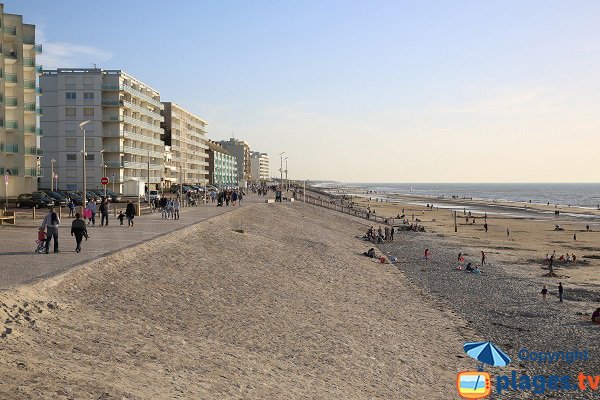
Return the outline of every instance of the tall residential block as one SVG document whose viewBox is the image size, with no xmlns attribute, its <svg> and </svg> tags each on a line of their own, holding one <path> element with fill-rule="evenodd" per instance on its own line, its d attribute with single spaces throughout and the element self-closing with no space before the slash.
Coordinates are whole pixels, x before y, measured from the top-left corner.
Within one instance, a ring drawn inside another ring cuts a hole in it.
<svg viewBox="0 0 600 400">
<path fill-rule="evenodd" d="M 238 175 L 236 158 L 227 150 L 217 143 L 212 141 L 208 141 L 209 153 L 209 183 L 219 188 L 230 187 L 238 187 Z"/>
<path fill-rule="evenodd" d="M 164 102 L 164 121 L 163 125 L 164 131 L 163 139 L 166 146 L 170 146 L 171 157 L 169 165 L 165 164 L 165 175 L 166 185 L 180 182 L 183 175 L 183 183 L 196 184 L 208 183 L 208 146 L 206 142 L 206 121 L 172 102 Z"/>
<path fill-rule="evenodd" d="M 269 160 L 268 154 L 254 151 L 250 151 L 251 173 L 251 180 L 254 182 L 262 182 L 266 181 L 270 179 Z"/>
<path fill-rule="evenodd" d="M 237 166 L 237 174 L 238 184 L 241 186 L 245 186 L 251 179 L 250 149 L 248 143 L 242 140 L 232 138 L 227 141 L 220 141 L 217 143 L 227 150 L 236 158 Z"/>
<path fill-rule="evenodd" d="M 22 193 L 29 193 L 37 189 L 37 178 L 41 173 L 38 162 L 43 153 L 38 146 L 38 136 L 42 134 L 37 123 L 37 116 L 41 115 L 41 110 L 37 105 L 37 96 L 41 93 L 36 84 L 38 74 L 41 70 L 41 66 L 36 66 L 36 55 L 41 52 L 41 45 L 35 45 L 35 25 L 24 24 L 22 15 L 4 14 L 4 6 L 0 3 L 0 174 L 4 176 L 2 184 L 2 199 L 7 195 L 12 197 Z M 4 178 L 9 184 L 4 184 Z"/>
<path fill-rule="evenodd" d="M 90 121 L 85 125 L 86 177 L 88 188 L 101 188 L 101 177 L 109 177 L 109 188 L 119 192 L 137 185 L 134 181 L 152 184 L 150 188 L 159 187 L 164 168 L 164 156 L 165 146 L 160 137 L 164 132 L 161 126 L 165 118 L 160 114 L 164 108 L 158 91 L 121 70 L 94 69 L 67 69 L 45 70 L 40 78 L 40 85 L 44 94 L 40 104 L 45 110 L 41 120 L 41 126 L 44 131 L 40 146 L 46 151 L 42 165 L 45 171 L 54 170 L 58 175 L 58 189 L 77 190 L 83 188 L 83 131 L 80 127 L 81 122 Z M 50 174 L 45 174 L 41 181 L 41 187 L 50 188 Z"/>
</svg>

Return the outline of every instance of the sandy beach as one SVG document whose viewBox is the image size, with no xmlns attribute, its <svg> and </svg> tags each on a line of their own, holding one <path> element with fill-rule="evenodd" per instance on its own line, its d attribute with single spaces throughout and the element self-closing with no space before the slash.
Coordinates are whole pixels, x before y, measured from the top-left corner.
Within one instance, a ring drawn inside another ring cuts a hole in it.
<svg viewBox="0 0 600 400">
<path fill-rule="evenodd" d="M 464 341 L 480 339 L 466 321 L 442 302 L 410 282 L 397 266 L 379 264 L 361 255 L 370 245 L 354 238 L 365 226 L 363 221 L 307 204 L 254 204 L 166 236 L 89 263 L 46 281 L 0 293 L 0 313 L 5 337 L 0 340 L 0 399 L 387 399 L 456 399 L 455 373 L 475 366 L 461 351 Z"/>
</svg>

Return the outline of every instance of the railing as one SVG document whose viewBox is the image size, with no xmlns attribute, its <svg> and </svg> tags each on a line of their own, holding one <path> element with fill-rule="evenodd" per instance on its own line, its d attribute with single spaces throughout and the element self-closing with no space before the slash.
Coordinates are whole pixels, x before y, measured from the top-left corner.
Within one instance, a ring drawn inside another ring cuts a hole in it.
<svg viewBox="0 0 600 400">
<path fill-rule="evenodd" d="M 17 30 L 16 26 L 6 26 L 3 28 L 3 32 L 10 35 L 15 35 L 17 34 Z"/>
<path fill-rule="evenodd" d="M 43 132 L 41 128 L 36 127 L 36 125 L 25 125 L 24 129 L 25 133 L 30 133 L 38 135 L 38 136 L 42 136 L 43 134 Z"/>
<path fill-rule="evenodd" d="M 310 194 L 294 193 L 294 200 L 301 201 L 305 198 L 307 203 L 337 211 L 357 217 L 369 220 L 375 223 L 390 224 L 398 223 L 399 221 L 394 218 L 384 218 L 368 212 L 367 210 L 360 208 L 355 208 L 352 206 L 345 204 L 339 204 L 334 201 L 336 200 L 329 197 L 320 198 L 322 197 L 316 197 Z"/>
<path fill-rule="evenodd" d="M 104 100 L 104 98 L 101 102 L 101 105 L 106 106 L 120 106 L 121 104 L 119 100 Z"/>
<path fill-rule="evenodd" d="M 6 106 L 17 106 L 17 98 L 15 97 L 7 97 L 6 96 L 5 101 Z"/>
<path fill-rule="evenodd" d="M 17 60 L 18 56 L 16 52 L 14 51 L 5 51 L 4 54 L 5 58 L 11 60 Z"/>
<path fill-rule="evenodd" d="M 5 152 L 10 153 L 15 153 L 15 154 L 19 152 L 19 148 L 18 144 L 6 144 L 5 147 Z"/>
<path fill-rule="evenodd" d="M 28 35 L 27 36 L 23 36 L 23 42 L 24 44 L 33 45 L 35 44 L 35 40 L 34 36 Z"/>
<path fill-rule="evenodd" d="M 5 127 L 4 118 L 0 118 L 0 127 L 4 128 Z"/>
<path fill-rule="evenodd" d="M 25 103 L 24 106 L 24 110 L 26 111 L 30 111 L 35 112 L 36 110 L 36 103 Z"/>
<path fill-rule="evenodd" d="M 43 51 L 43 46 L 40 44 L 36 45 L 34 45 L 34 50 L 37 54 L 41 54 Z"/>
<path fill-rule="evenodd" d="M 25 147 L 25 155 L 43 156 L 43 150 L 35 146 Z"/>
<path fill-rule="evenodd" d="M 153 111 L 128 101 L 123 101 L 123 105 L 146 115 L 154 119 L 159 121 L 164 122 L 164 117 L 157 113 Z"/>
<path fill-rule="evenodd" d="M 32 177 L 39 177 L 43 176 L 41 172 L 43 171 L 36 169 L 38 168 L 25 168 L 25 176 Z"/>
<path fill-rule="evenodd" d="M 35 67 L 35 60 L 30 58 L 24 58 L 23 61 L 23 65 L 26 67 Z"/>
<path fill-rule="evenodd" d="M 17 168 L 8 168 L 0 167 L 0 175 L 3 175 L 7 173 L 13 176 L 18 176 L 19 173 L 19 169 Z"/>
<path fill-rule="evenodd" d="M 122 137 L 126 138 L 156 145 L 164 146 L 164 142 L 162 140 L 155 138 L 136 133 L 130 131 L 120 130 L 105 130 L 102 134 L 106 137 Z"/>
<path fill-rule="evenodd" d="M 6 82 L 15 83 L 19 82 L 18 81 L 17 74 L 13 73 L 7 73 L 6 72 L 5 77 Z"/>
<path fill-rule="evenodd" d="M 103 116 L 102 120 L 106 122 L 124 122 L 124 117 L 120 115 L 103 115 Z"/>
<path fill-rule="evenodd" d="M 131 117 L 127 116 L 124 116 L 124 122 L 133 125 L 140 125 L 146 129 L 151 130 L 160 134 L 164 133 L 163 129 L 159 127 L 141 120 Z"/>
<path fill-rule="evenodd" d="M 23 83 L 23 87 L 26 89 L 35 89 L 36 87 L 36 82 L 31 80 L 25 80 Z"/>
<path fill-rule="evenodd" d="M 147 102 L 156 106 L 161 110 L 163 110 L 164 106 L 160 101 L 155 99 L 149 95 L 128 85 L 122 85 L 120 89 L 135 96 L 143 98 Z"/>
<path fill-rule="evenodd" d="M 18 122 L 16 121 L 6 121 L 6 129 L 18 129 Z"/>
<path fill-rule="evenodd" d="M 43 66 L 41 65 L 39 65 L 35 67 L 36 73 L 41 74 L 42 74 L 43 70 Z"/>
</svg>

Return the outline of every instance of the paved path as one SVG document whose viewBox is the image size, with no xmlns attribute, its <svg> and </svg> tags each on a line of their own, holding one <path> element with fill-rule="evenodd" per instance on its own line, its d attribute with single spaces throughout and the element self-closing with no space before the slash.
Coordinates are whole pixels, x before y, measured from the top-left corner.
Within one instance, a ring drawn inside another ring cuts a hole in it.
<svg viewBox="0 0 600 400">
<path fill-rule="evenodd" d="M 89 241 L 82 241 L 82 250 L 79 254 L 75 252 L 75 240 L 70 235 L 71 218 L 63 218 L 59 233 L 59 254 L 52 253 L 53 243 L 50 247 L 50 254 L 35 254 L 37 231 L 37 227 L 41 224 L 41 220 L 33 221 L 24 221 L 23 225 L 12 226 L 0 225 L 0 291 L 17 285 L 56 275 L 75 266 L 117 251 L 183 228 L 239 208 L 240 207 L 217 207 L 213 204 L 182 208 L 180 220 L 163 220 L 159 212 L 140 216 L 134 219 L 134 227 L 128 228 L 126 219 L 123 226 L 119 226 L 119 221 L 111 215 L 108 227 L 99 227 L 100 218 L 96 218 L 96 226 L 88 227 Z M 243 205 L 265 202 L 265 197 L 250 195 L 244 198 Z"/>
</svg>

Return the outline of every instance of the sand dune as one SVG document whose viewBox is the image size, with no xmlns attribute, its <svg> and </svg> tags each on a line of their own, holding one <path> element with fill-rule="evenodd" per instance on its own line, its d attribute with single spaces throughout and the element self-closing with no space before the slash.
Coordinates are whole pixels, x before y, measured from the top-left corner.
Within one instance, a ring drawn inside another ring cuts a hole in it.
<svg viewBox="0 0 600 400">
<path fill-rule="evenodd" d="M 352 236 L 364 227 L 352 218 L 310 206 L 298 204 L 256 204 L 86 265 L 49 281 L 1 294 L 0 317 L 11 331 L 0 343 L 0 399 L 362 399 L 455 398 L 455 372 L 473 367 L 472 363 L 460 357 L 463 342 L 475 338 L 464 322 L 409 284 L 397 267 L 375 263 L 359 254 L 367 247 Z"/>
</svg>

